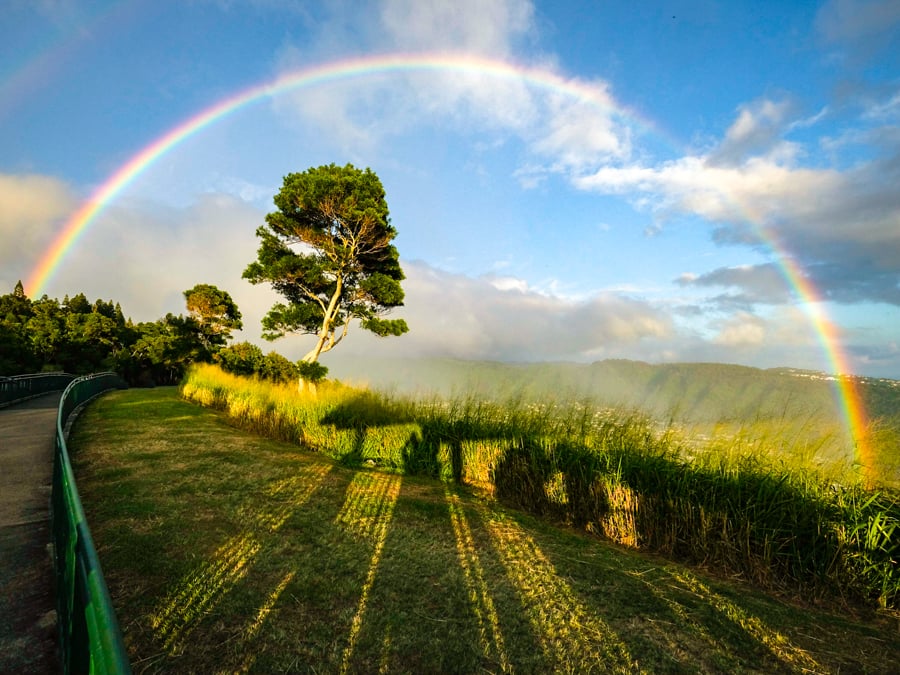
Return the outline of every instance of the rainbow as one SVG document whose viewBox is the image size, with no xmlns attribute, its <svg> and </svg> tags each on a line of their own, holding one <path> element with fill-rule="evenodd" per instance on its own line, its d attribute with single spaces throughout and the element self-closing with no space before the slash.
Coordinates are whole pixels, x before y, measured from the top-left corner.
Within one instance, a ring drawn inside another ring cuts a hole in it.
<svg viewBox="0 0 900 675">
<path fill-rule="evenodd" d="M 390 53 L 347 59 L 299 70 L 265 83 L 248 88 L 220 101 L 174 127 L 138 152 L 105 181 L 64 224 L 56 237 L 35 266 L 25 285 L 26 293 L 33 298 L 40 295 L 80 236 L 96 218 L 125 188 L 158 159 L 190 137 L 241 108 L 290 91 L 335 81 L 393 72 L 454 72 L 520 80 L 594 105 L 607 114 L 660 134 L 660 130 L 636 112 L 619 104 L 599 88 L 581 80 L 563 77 L 551 71 L 466 54 Z M 856 447 L 856 455 L 863 467 L 872 466 L 872 456 L 866 440 L 867 421 L 862 400 L 852 378 L 845 375 L 850 372 L 848 360 L 839 347 L 834 327 L 825 314 L 817 291 L 775 235 L 762 227 L 750 208 L 738 204 L 757 233 L 776 255 L 781 273 L 803 302 L 832 371 L 836 376 L 836 391 L 844 419 Z"/>
<path fill-rule="evenodd" d="M 851 368 L 846 356 L 840 348 L 836 328 L 823 309 L 823 303 L 818 291 L 774 233 L 754 224 L 755 230 L 776 255 L 783 276 L 802 300 L 804 309 L 812 325 L 829 364 L 829 369 L 834 375 L 834 386 L 839 406 L 855 447 L 855 456 L 863 471 L 865 480 L 871 480 L 871 471 L 875 465 L 875 455 L 868 439 L 869 424 L 860 391 L 851 373 Z"/>
<path fill-rule="evenodd" d="M 26 292 L 33 297 L 40 295 L 66 255 L 93 220 L 124 189 L 159 158 L 188 138 L 241 108 L 292 90 L 344 79 L 394 71 L 450 71 L 524 80 L 538 86 L 558 91 L 574 98 L 590 102 L 606 112 L 633 120 L 645 127 L 651 126 L 635 112 L 628 110 L 586 83 L 562 77 L 552 72 L 469 55 L 449 54 L 386 54 L 339 61 L 301 70 L 260 85 L 249 88 L 219 102 L 173 128 L 133 156 L 100 186 L 67 221 L 34 268 L 25 285 Z"/>
</svg>

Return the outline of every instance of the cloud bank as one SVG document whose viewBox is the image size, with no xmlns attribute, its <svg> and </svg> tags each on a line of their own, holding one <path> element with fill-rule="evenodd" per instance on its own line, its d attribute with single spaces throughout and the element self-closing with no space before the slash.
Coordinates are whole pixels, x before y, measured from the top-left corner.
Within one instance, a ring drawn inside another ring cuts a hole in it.
<svg viewBox="0 0 900 675">
<path fill-rule="evenodd" d="M 663 221 L 678 215 L 698 216 L 710 224 L 712 239 L 721 244 L 770 250 L 774 244 L 803 270 L 824 299 L 842 303 L 876 302 L 900 306 L 900 190 L 900 137 L 887 129 L 888 120 L 900 121 L 900 111 L 880 103 L 865 110 L 857 119 L 853 140 L 863 158 L 848 166 L 803 166 L 801 145 L 784 139 L 795 121 L 789 115 L 790 105 L 764 100 L 743 107 L 720 143 L 707 152 L 657 164 L 635 163 L 607 166 L 574 178 L 576 186 L 584 190 L 625 196 L 640 208 L 648 209 Z M 707 285 L 717 277 L 708 273 L 704 278 Z M 726 285 L 734 285 L 732 277 Z"/>
</svg>

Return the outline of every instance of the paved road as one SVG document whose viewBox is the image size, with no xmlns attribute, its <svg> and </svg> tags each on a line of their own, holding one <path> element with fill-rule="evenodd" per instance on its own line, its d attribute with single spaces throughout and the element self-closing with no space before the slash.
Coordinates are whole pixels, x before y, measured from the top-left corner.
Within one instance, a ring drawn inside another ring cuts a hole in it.
<svg viewBox="0 0 900 675">
<path fill-rule="evenodd" d="M 60 393 L 54 393 L 0 410 L 0 673 L 59 673 L 59 665 L 56 650 L 56 620 L 51 559 L 47 548 L 50 541 L 49 506 L 55 424 Z"/>
</svg>

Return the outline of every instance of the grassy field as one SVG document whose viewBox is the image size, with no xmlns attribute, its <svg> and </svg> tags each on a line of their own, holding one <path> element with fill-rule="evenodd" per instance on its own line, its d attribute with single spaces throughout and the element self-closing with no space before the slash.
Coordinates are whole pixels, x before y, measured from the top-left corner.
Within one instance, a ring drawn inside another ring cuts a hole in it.
<svg viewBox="0 0 900 675">
<path fill-rule="evenodd" d="M 234 428 L 223 413 L 186 403 L 173 388 L 111 393 L 92 404 L 78 421 L 71 444 L 80 489 L 135 672 L 647 672 L 651 673 L 738 672 L 888 672 L 900 662 L 900 624 L 887 613 L 826 609 L 778 600 L 738 583 L 632 551 L 497 505 L 493 500 L 449 482 L 347 466 L 290 444 L 268 440 Z"/>
<path fill-rule="evenodd" d="M 505 503 L 534 514 L 549 516 L 625 545 L 715 567 L 767 588 L 807 595 L 830 595 L 897 610 L 900 598 L 900 491 L 868 488 L 856 474 L 809 463 L 803 435 L 720 435 L 699 445 L 675 427 L 663 427 L 638 413 L 596 407 L 584 402 L 493 402 L 471 397 L 423 401 L 333 384 L 314 394 L 228 374 L 210 365 L 192 368 L 181 388 L 186 399 L 226 412 L 231 423 L 258 434 L 310 448 L 350 466 L 374 466 L 408 475 L 424 475 L 485 489 Z"/>
</svg>

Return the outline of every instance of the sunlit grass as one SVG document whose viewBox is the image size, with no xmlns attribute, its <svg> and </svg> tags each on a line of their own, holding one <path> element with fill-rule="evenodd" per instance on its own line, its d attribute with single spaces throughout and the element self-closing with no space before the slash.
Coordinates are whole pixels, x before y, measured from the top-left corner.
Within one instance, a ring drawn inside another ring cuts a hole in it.
<svg viewBox="0 0 900 675">
<path fill-rule="evenodd" d="M 513 506 L 562 520 L 621 544 L 715 566 L 767 587 L 808 594 L 840 596 L 893 608 L 900 596 L 900 494 L 889 489 L 869 490 L 859 483 L 846 458 L 834 453 L 837 430 L 810 429 L 804 420 L 765 420 L 739 427 L 725 423 L 708 435 L 671 426 L 663 428 L 635 412 L 595 409 L 585 402 L 569 404 L 512 402 L 504 404 L 468 398 L 419 402 L 331 384 L 314 395 L 226 374 L 213 367 L 198 367 L 190 373 L 181 391 L 187 399 L 224 410 L 235 424 L 260 434 L 305 445 L 350 466 L 367 465 L 482 487 Z"/>
<path fill-rule="evenodd" d="M 136 673 L 279 672 L 809 672 L 880 672 L 900 659 L 900 633 L 874 616 L 864 621 L 780 602 L 753 590 L 600 541 L 499 506 L 449 482 L 341 466 L 331 460 L 228 427 L 224 416 L 177 400 L 175 391 L 115 392 L 91 405 L 72 438 L 79 484 Z"/>
<path fill-rule="evenodd" d="M 499 619 L 479 556 L 465 512 L 461 505 L 458 495 L 453 494 L 445 486 L 445 495 L 448 502 L 449 512 L 460 563 L 468 593 L 470 605 L 477 618 L 479 631 L 479 642 L 483 656 L 488 660 L 497 662 L 502 673 L 512 672 L 512 667 L 505 646 Z"/>
<path fill-rule="evenodd" d="M 394 508 L 399 494 L 401 479 L 397 477 L 361 473 L 356 475 L 348 488 L 346 501 L 336 520 L 336 524 L 344 530 L 373 544 L 373 552 L 361 594 L 358 608 L 352 620 L 348 638 L 348 643 L 344 651 L 341 664 L 341 673 L 348 672 L 377 572 Z"/>
<path fill-rule="evenodd" d="M 609 625 L 583 605 L 532 537 L 515 522 L 490 519 L 487 528 L 505 566 L 508 577 L 518 592 L 523 609 L 539 639 L 546 661 L 553 671 L 568 670 L 585 673 L 593 665 L 601 663 L 611 672 L 640 672 L 638 664 L 629 653 L 627 646 Z M 579 661 L 572 662 L 573 655 L 578 655 Z"/>
<path fill-rule="evenodd" d="M 276 533 L 292 512 L 303 505 L 328 472 L 328 466 L 312 466 L 302 468 L 297 475 L 276 482 L 263 492 L 264 504 L 275 503 L 277 508 L 258 511 L 238 510 L 246 525 L 246 532 L 229 540 L 215 551 L 210 561 L 201 565 L 190 573 L 187 578 L 177 584 L 174 591 L 151 616 L 151 625 L 163 647 L 173 653 L 181 651 L 184 639 L 194 626 L 230 588 L 247 574 L 262 546 L 259 536 L 260 532 Z"/>
</svg>

